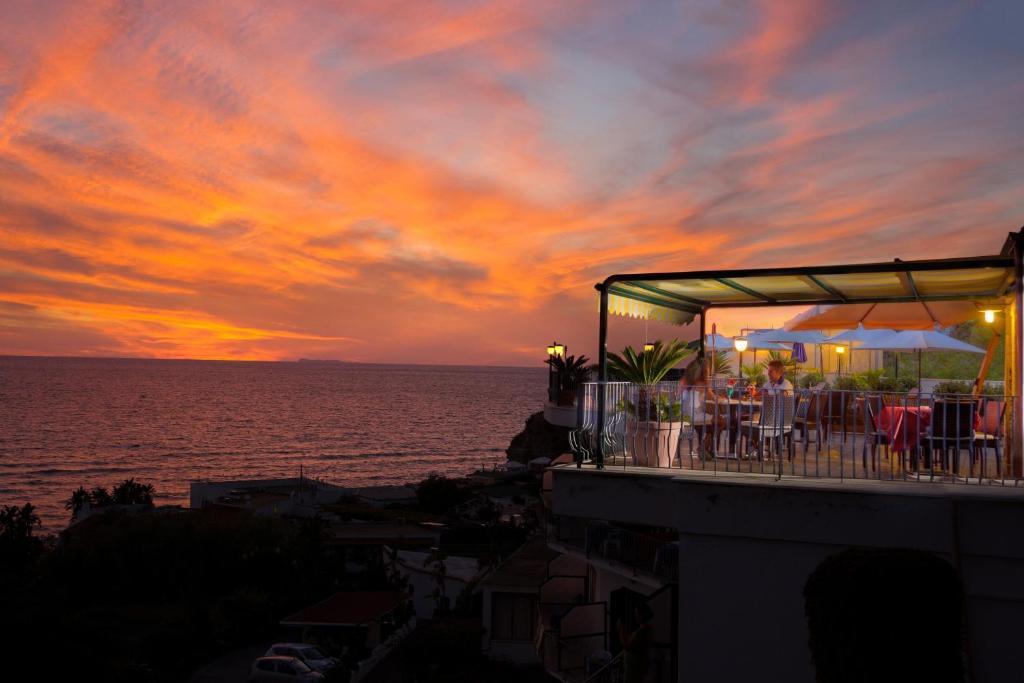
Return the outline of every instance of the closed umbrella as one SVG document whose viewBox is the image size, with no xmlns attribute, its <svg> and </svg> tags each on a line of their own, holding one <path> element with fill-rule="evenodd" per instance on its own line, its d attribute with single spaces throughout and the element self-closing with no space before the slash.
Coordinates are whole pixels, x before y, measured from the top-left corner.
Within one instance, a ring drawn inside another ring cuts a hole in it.
<svg viewBox="0 0 1024 683">
<path fill-rule="evenodd" d="M 807 360 L 807 354 L 803 343 L 799 342 L 794 342 L 792 349 L 792 358 L 799 363 L 805 363 Z"/>
<path fill-rule="evenodd" d="M 863 349 L 898 351 L 916 351 L 918 355 L 918 388 L 921 383 L 921 355 L 923 351 L 953 351 L 986 354 L 985 350 L 967 343 L 963 342 L 936 330 L 905 330 L 887 335 L 870 342 L 865 342 L 857 347 Z"/>
</svg>

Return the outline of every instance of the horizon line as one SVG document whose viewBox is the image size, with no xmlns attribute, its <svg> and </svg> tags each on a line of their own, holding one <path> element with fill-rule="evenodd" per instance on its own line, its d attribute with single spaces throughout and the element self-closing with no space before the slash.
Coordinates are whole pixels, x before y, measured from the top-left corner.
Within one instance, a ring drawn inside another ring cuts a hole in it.
<svg viewBox="0 0 1024 683">
<path fill-rule="evenodd" d="M 537 366 L 527 365 L 509 365 L 480 363 L 476 364 L 466 363 L 387 362 L 381 361 L 360 361 L 333 359 L 313 359 L 307 358 L 270 360 L 260 359 L 218 359 L 154 357 L 136 356 L 65 355 L 23 354 L 0 353 L 0 359 L 11 358 L 43 359 L 106 360 L 159 361 L 182 362 L 273 363 L 287 363 L 291 364 L 308 363 L 324 363 L 354 365 L 421 366 L 428 367 L 483 367 L 529 369 L 541 369 L 543 363 Z"/>
</svg>

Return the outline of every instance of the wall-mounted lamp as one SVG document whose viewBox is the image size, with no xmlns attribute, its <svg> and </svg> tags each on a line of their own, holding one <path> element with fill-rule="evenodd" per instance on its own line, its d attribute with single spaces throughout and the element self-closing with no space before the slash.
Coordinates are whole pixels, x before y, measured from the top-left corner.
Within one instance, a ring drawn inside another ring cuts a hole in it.
<svg viewBox="0 0 1024 683">
<path fill-rule="evenodd" d="M 995 319 L 995 315 L 996 311 L 991 309 L 983 310 L 984 320 L 987 323 L 993 323 Z"/>
</svg>

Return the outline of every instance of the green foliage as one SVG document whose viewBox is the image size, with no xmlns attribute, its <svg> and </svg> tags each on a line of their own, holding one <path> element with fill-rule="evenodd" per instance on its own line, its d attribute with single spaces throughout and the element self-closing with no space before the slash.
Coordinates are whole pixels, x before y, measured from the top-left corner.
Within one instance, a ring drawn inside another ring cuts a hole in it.
<svg viewBox="0 0 1024 683">
<path fill-rule="evenodd" d="M 933 389 L 933 393 L 939 395 L 968 395 L 973 393 L 973 387 L 972 383 L 965 381 L 950 380 L 938 383 Z"/>
<path fill-rule="evenodd" d="M 767 380 L 766 374 L 764 368 L 760 365 L 752 365 L 743 365 L 741 368 L 741 372 L 742 376 L 755 386 L 762 386 Z"/>
<path fill-rule="evenodd" d="M 800 388 L 807 389 L 825 382 L 825 376 L 819 371 L 813 370 L 803 374 L 800 378 L 798 383 Z"/>
<path fill-rule="evenodd" d="M 439 474 L 431 474 L 428 478 L 422 481 L 416 489 L 416 496 L 420 508 L 427 512 L 442 513 L 468 500 L 472 494 L 455 479 L 451 479 Z"/>
<path fill-rule="evenodd" d="M 851 391 L 862 391 L 868 389 L 863 377 L 858 374 L 851 375 L 843 375 L 837 378 L 833 385 L 836 390 Z"/>
<path fill-rule="evenodd" d="M 983 358 L 980 354 L 957 352 L 932 351 L 921 353 L 921 376 L 925 378 L 961 380 L 973 381 L 977 377 Z M 994 333 L 993 326 L 978 320 L 956 325 L 947 332 L 955 338 L 983 349 L 987 347 Z M 917 378 L 918 355 L 914 352 L 888 352 L 884 353 L 884 366 L 891 371 L 894 367 L 898 357 L 899 375 Z M 1004 379 L 1004 362 L 1005 338 L 1001 338 L 997 343 L 988 375 L 985 379 L 998 381 Z"/>
<path fill-rule="evenodd" d="M 684 359 L 693 354 L 694 350 L 687 347 L 685 343 L 675 340 L 665 343 L 656 341 L 652 350 L 638 352 L 628 345 L 621 354 L 608 353 L 608 367 L 610 375 L 615 379 L 641 385 L 652 385 L 658 382 Z"/>
<path fill-rule="evenodd" d="M 729 352 L 725 351 L 717 351 L 713 354 L 708 354 L 708 358 L 713 375 L 728 375 L 731 370 L 731 361 Z"/>
<path fill-rule="evenodd" d="M 662 393 L 657 393 L 654 397 L 645 396 L 645 392 L 641 392 L 639 407 L 635 403 L 622 398 L 616 408 L 621 412 L 626 411 L 630 417 L 643 421 L 675 422 L 683 419 L 682 403 L 673 400 L 668 396 Z"/>
</svg>

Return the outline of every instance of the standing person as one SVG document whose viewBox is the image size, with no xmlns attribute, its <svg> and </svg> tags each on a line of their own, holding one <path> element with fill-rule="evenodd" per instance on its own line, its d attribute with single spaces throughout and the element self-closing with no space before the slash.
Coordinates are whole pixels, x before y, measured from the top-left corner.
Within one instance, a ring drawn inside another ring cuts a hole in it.
<svg viewBox="0 0 1024 683">
<path fill-rule="evenodd" d="M 625 624 L 619 622 L 619 635 L 623 648 L 624 653 L 623 657 L 624 683 L 643 683 L 647 674 L 650 664 L 653 636 L 653 611 L 647 603 L 640 603 L 634 611 L 637 628 L 630 633 L 626 631 Z"/>
</svg>

